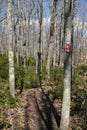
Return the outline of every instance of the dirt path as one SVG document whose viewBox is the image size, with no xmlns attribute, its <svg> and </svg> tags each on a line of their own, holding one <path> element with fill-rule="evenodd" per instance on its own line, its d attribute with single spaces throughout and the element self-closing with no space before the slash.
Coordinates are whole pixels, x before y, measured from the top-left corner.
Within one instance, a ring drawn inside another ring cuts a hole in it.
<svg viewBox="0 0 87 130">
<path fill-rule="evenodd" d="M 23 105 L 23 107 L 21 108 L 16 108 L 8 110 L 7 115 L 7 117 L 9 121 L 12 125 L 12 127 L 8 129 L 11 130 L 58 130 L 59 125 L 60 121 L 60 117 L 59 115 L 60 111 L 60 108 L 61 106 L 56 99 L 53 103 L 51 100 L 48 95 L 44 93 L 45 92 L 40 89 L 41 88 L 37 88 L 35 89 L 27 90 L 27 92 L 23 92 L 21 96 L 22 101 Z"/>
</svg>

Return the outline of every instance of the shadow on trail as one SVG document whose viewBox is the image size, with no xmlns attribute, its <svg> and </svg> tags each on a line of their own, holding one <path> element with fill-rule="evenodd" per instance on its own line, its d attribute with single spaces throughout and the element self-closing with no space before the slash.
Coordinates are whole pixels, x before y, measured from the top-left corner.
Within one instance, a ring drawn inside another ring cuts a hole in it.
<svg viewBox="0 0 87 130">
<path fill-rule="evenodd" d="M 29 91 L 28 94 L 27 96 L 26 94 L 26 104 L 24 110 L 25 108 L 25 116 L 24 114 L 25 118 L 24 116 L 25 120 L 24 118 L 25 127 L 24 130 L 35 130 L 33 129 L 38 130 L 58 130 L 58 129 L 60 122 L 60 117 L 55 108 L 53 105 L 53 103 L 50 99 L 48 95 L 45 93 L 43 89 L 33 89 Z"/>
<path fill-rule="evenodd" d="M 35 98 L 36 102 L 38 115 L 40 116 L 40 120 L 39 119 L 40 123 L 41 124 L 37 124 L 39 125 L 39 130 L 53 130 L 52 117 L 52 115 L 50 107 L 47 102 L 43 96 L 41 96 L 41 100 L 43 101 L 44 105 L 43 104 L 42 109 L 40 106 L 38 102 L 38 100 L 39 99 Z M 40 121 L 41 119 L 43 121 Z M 39 122 L 38 121 L 38 123 L 39 123 Z"/>
<path fill-rule="evenodd" d="M 28 111 L 29 105 L 29 99 L 27 94 L 26 101 L 27 103 L 25 107 L 25 112 L 24 123 L 25 125 L 24 130 L 31 130 L 29 126 L 29 109 Z"/>
<path fill-rule="evenodd" d="M 55 108 L 53 105 L 53 104 L 49 97 L 44 91 L 45 90 L 41 89 L 42 90 L 40 98 L 41 101 L 42 99 L 43 104 L 41 105 L 38 100 L 37 96 L 35 96 L 35 99 L 37 107 L 38 116 L 40 116 L 40 123 L 38 125 L 40 126 L 39 130 L 57 130 L 60 124 L 60 117 Z M 42 123 L 43 126 L 41 126 Z M 44 122 L 44 126 L 43 124 Z"/>
</svg>

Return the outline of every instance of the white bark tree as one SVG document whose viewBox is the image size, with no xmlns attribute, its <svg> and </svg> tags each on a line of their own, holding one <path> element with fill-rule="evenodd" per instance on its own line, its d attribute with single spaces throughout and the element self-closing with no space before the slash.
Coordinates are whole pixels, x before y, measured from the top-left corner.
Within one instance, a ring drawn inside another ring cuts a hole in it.
<svg viewBox="0 0 87 130">
<path fill-rule="evenodd" d="M 50 73 L 50 67 L 51 59 L 51 55 L 53 47 L 53 40 L 54 32 L 55 20 L 56 12 L 58 1 L 59 0 L 54 0 L 53 3 L 53 7 L 51 16 L 51 20 L 50 31 L 50 36 L 49 40 L 48 51 L 47 62 L 46 69 L 47 75 L 47 79 L 49 79 Z"/>
<path fill-rule="evenodd" d="M 71 51 L 67 53 L 65 52 L 64 67 L 64 82 L 63 97 L 62 110 L 61 117 L 60 128 L 63 130 L 68 130 L 69 126 L 70 118 L 69 119 L 70 115 L 70 109 L 71 93 L 71 82 L 72 66 L 72 49 L 70 50 Z M 71 32 L 72 28 L 72 21 L 71 23 L 72 15 L 72 4 L 73 0 L 64 0 L 64 42 L 66 47 L 66 42 L 68 41 L 70 42 L 70 46 L 72 47 L 71 39 L 71 35 L 72 31 Z"/>
<path fill-rule="evenodd" d="M 12 0 L 8 0 L 8 7 L 7 16 L 8 30 L 8 44 L 9 48 L 8 52 L 9 62 L 9 81 L 10 93 L 12 97 L 15 97 L 15 81 L 14 68 L 14 52 L 12 46 L 12 16 L 11 11 L 12 13 L 12 7 L 11 9 L 12 5 Z"/>
</svg>

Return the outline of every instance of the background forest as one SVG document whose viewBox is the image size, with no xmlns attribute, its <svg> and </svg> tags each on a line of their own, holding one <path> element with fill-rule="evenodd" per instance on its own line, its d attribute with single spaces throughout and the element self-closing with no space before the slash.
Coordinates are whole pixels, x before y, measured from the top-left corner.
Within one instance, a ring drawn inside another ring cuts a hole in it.
<svg viewBox="0 0 87 130">
<path fill-rule="evenodd" d="M 8 130 L 57 130 L 61 128 L 61 130 L 87 130 L 87 18 L 86 14 L 87 6 L 87 1 L 79 0 L 0 0 L 0 129 L 3 130 L 7 129 Z M 68 118 L 67 119 L 64 117 L 65 113 Z M 64 91 L 68 89 L 68 95 L 66 91 Z M 66 113 L 70 113 L 68 117 Z M 68 44 L 70 48 L 67 49 Z M 65 101 L 65 106 L 63 105 L 64 101 Z"/>
</svg>

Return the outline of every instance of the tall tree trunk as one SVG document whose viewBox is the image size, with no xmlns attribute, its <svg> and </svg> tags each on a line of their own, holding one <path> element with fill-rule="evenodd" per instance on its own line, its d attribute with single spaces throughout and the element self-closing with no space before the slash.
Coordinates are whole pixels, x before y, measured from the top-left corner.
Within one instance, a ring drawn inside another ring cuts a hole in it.
<svg viewBox="0 0 87 130">
<path fill-rule="evenodd" d="M 60 20 L 61 18 L 60 22 L 59 35 L 59 42 L 58 51 L 59 49 L 58 58 L 58 65 L 61 66 L 62 66 L 63 63 L 62 58 L 62 39 L 63 35 L 62 37 L 63 33 L 63 26 L 62 28 L 63 24 L 63 13 L 61 13 L 61 17 Z"/>
<path fill-rule="evenodd" d="M 52 13 L 51 20 L 50 33 L 49 45 L 48 50 L 47 63 L 46 67 L 47 77 L 49 79 L 50 72 L 50 68 L 51 56 L 53 46 L 53 42 L 54 30 L 55 21 L 56 11 L 58 0 L 54 0 L 53 5 Z"/>
<path fill-rule="evenodd" d="M 70 109 L 71 93 L 71 83 L 72 67 L 72 50 L 69 50 L 71 51 L 67 53 L 65 52 L 64 67 L 64 83 L 63 98 L 62 108 L 61 119 L 60 128 L 63 130 L 67 130 L 69 128 L 69 124 L 70 118 L 69 120 L 70 114 Z M 64 0 L 64 42 L 66 47 L 66 42 L 70 42 L 70 46 L 72 47 L 71 39 L 72 27 L 71 21 L 72 15 L 72 1 L 74 0 Z"/>
<path fill-rule="evenodd" d="M 42 79 L 41 74 L 41 70 L 42 60 L 41 55 L 42 51 L 42 47 L 41 42 L 42 44 L 42 37 L 41 39 L 42 35 L 42 27 L 43 13 L 43 0 L 39 1 L 39 0 L 38 1 L 40 8 L 40 12 L 39 25 L 40 30 L 39 31 L 39 39 L 38 37 L 39 46 L 38 59 L 38 70 L 39 76 L 40 88 L 41 86 L 41 77 Z"/>
<path fill-rule="evenodd" d="M 26 54 L 27 48 L 26 44 L 27 46 L 27 31 L 26 33 L 27 29 L 26 31 L 27 27 L 26 24 L 27 26 L 26 19 L 26 11 L 27 13 L 26 8 L 26 0 L 23 0 L 24 6 L 23 19 L 24 23 L 23 24 L 23 29 L 24 31 L 23 35 L 24 43 L 23 42 L 24 48 L 24 54 L 23 58 L 24 62 L 24 69 L 26 66 L 26 60 L 27 54 L 26 56 L 27 52 Z"/>
<path fill-rule="evenodd" d="M 54 34 L 54 46 L 53 59 L 53 66 L 56 66 L 57 54 L 57 22 L 55 20 L 55 26 L 54 31 L 55 29 Z"/>
<path fill-rule="evenodd" d="M 12 18 L 11 14 L 12 10 L 11 6 L 12 8 L 12 0 L 8 0 L 8 10 L 7 15 L 8 29 L 8 36 L 9 50 L 8 54 L 9 60 L 9 78 L 10 92 L 11 96 L 14 97 L 15 95 L 15 81 L 14 68 L 14 52 L 12 46 L 12 21 L 11 16 Z"/>
</svg>

